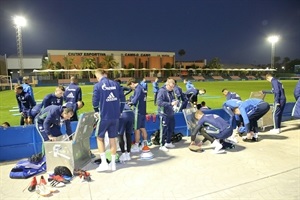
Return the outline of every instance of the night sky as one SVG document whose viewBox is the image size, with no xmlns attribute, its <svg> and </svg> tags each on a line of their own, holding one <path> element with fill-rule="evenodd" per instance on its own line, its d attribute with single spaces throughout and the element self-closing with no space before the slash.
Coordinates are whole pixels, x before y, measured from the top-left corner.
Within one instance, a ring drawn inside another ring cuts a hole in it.
<svg viewBox="0 0 300 200">
<path fill-rule="evenodd" d="M 23 40 L 23 55 L 41 55 L 46 53 L 48 49 L 59 50 L 101 50 L 156 51 L 170 51 L 176 53 L 176 60 L 194 60 L 205 59 L 210 60 L 217 56 L 222 63 L 239 64 L 265 64 L 270 63 L 271 53 L 271 44 L 265 39 L 272 34 L 280 35 L 280 40 L 276 45 L 276 56 L 285 57 L 292 59 L 300 58 L 300 0 L 166 0 L 27 0 L 0 0 L 0 56 L 5 54 L 8 56 L 17 54 L 16 39 L 16 32 L 11 18 L 16 15 L 23 15 L 27 20 L 27 26 L 22 28 Z M 181 58 L 177 54 L 180 49 L 184 49 L 187 53 Z"/>
</svg>

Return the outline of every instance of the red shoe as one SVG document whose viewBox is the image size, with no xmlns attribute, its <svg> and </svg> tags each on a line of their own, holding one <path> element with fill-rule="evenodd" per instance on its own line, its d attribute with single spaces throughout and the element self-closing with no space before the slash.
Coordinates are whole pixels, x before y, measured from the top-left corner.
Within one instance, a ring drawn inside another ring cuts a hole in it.
<svg viewBox="0 0 300 200">
<path fill-rule="evenodd" d="M 49 176 L 48 180 L 49 182 L 53 180 L 57 181 L 58 182 L 62 182 L 66 184 L 70 182 L 70 181 L 67 180 L 62 177 L 63 176 L 57 175 L 53 175 L 55 176 Z"/>
<path fill-rule="evenodd" d="M 43 176 L 41 176 L 40 183 L 38 184 L 42 185 L 40 184 L 47 185 L 47 183 Z"/>
<path fill-rule="evenodd" d="M 28 191 L 32 192 L 36 189 L 37 183 L 36 177 L 33 177 L 32 181 L 31 182 L 29 188 L 28 186 Z"/>
</svg>

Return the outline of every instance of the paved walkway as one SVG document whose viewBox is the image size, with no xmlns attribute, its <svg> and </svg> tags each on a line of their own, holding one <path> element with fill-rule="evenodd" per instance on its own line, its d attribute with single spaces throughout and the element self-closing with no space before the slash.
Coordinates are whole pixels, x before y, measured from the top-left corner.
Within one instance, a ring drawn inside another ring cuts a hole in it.
<svg viewBox="0 0 300 200">
<path fill-rule="evenodd" d="M 92 174 L 92 182 L 83 182 L 77 177 L 73 179 L 71 183 L 49 197 L 40 197 L 35 192 L 31 193 L 26 188 L 31 179 L 19 180 L 9 178 L 9 172 L 17 162 L 1 163 L 1 170 L 0 199 L 37 199 L 41 198 L 58 199 L 89 199 L 93 200 L 102 199 L 134 199 L 138 200 L 143 199 L 185 200 L 192 199 L 228 199 L 232 200 L 237 199 L 270 199 L 296 200 L 300 199 L 300 120 L 284 122 L 283 132 L 279 135 L 273 135 L 267 132 L 260 133 L 260 142 L 254 143 L 244 142 L 240 140 L 235 149 L 229 150 L 224 154 L 212 154 L 212 150 L 207 143 L 204 147 L 205 151 L 201 153 L 195 153 L 188 150 L 189 138 L 185 137 L 181 142 L 177 143 L 175 148 L 166 153 L 158 150 L 158 147 L 151 146 L 151 149 L 155 156 L 154 160 L 146 161 L 139 160 L 139 154 L 133 154 L 133 159 L 125 164 L 118 164 L 116 172 L 97 173 L 95 170 L 97 166 L 91 163 L 84 168 Z"/>
</svg>

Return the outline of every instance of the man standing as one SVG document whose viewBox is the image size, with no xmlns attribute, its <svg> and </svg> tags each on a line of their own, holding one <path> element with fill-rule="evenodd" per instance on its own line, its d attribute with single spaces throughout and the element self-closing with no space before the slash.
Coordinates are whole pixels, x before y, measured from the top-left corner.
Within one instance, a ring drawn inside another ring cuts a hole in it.
<svg viewBox="0 0 300 200">
<path fill-rule="evenodd" d="M 159 79 L 157 78 L 154 79 L 156 80 L 152 83 L 154 96 L 154 105 L 156 106 L 157 95 L 159 88 L 159 84 L 158 83 Z"/>
<path fill-rule="evenodd" d="M 29 94 L 32 98 L 35 103 L 35 100 L 34 95 L 32 87 L 29 83 L 29 77 L 27 76 L 25 77 L 23 77 L 23 81 L 22 88 L 23 86 L 23 91 Z"/>
<path fill-rule="evenodd" d="M 134 79 L 130 79 L 127 84 L 130 88 L 134 90 L 134 93 L 129 103 L 127 104 L 132 105 L 136 106 L 134 110 L 135 114 L 134 130 L 135 138 L 135 144 L 130 151 L 135 152 L 139 152 L 140 132 L 142 132 L 143 141 L 142 143 L 142 147 L 147 144 L 147 132 L 145 128 L 146 112 L 146 94 L 144 91 L 144 89 L 141 84 L 140 84 Z"/>
<path fill-rule="evenodd" d="M 97 115 L 100 115 L 100 121 L 98 129 L 97 138 L 98 149 L 100 153 L 101 163 L 96 170 L 99 172 L 109 170 L 116 171 L 116 162 L 115 164 L 116 156 L 116 139 L 115 139 L 118 135 L 118 125 L 120 116 L 123 110 L 124 106 L 125 99 L 124 94 L 119 84 L 115 81 L 107 79 L 107 73 L 101 70 L 102 69 L 98 69 L 94 72 L 98 81 L 99 82 L 94 85 L 92 101 L 92 104 Z M 108 133 L 111 155 L 111 162 L 109 166 L 106 160 L 105 151 L 104 137 L 106 132 Z"/>
<path fill-rule="evenodd" d="M 78 84 L 78 79 L 74 76 L 72 76 L 70 80 L 71 80 L 70 84 L 65 89 L 64 95 L 64 99 L 66 103 L 71 102 L 75 104 L 76 102 L 81 101 L 82 101 L 82 91 Z"/>
<path fill-rule="evenodd" d="M 300 80 L 299 80 L 294 90 L 294 95 L 296 102 L 292 112 L 292 116 L 296 118 L 300 118 Z"/>
<path fill-rule="evenodd" d="M 159 149 L 166 152 L 169 151 L 168 148 L 173 148 L 176 146 L 175 145 L 171 143 L 171 138 L 175 128 L 175 120 L 173 106 L 177 105 L 179 103 L 178 102 L 175 98 L 173 90 L 175 86 L 175 81 L 172 79 L 168 79 L 166 82 L 165 86 L 159 89 L 157 97 L 157 102 L 159 113 L 161 119 L 160 121 L 161 125 L 160 138 L 160 147 Z"/>
<path fill-rule="evenodd" d="M 20 85 L 16 85 L 15 88 L 16 97 L 19 109 L 19 111 L 21 114 L 20 125 L 25 125 L 23 124 L 29 125 L 27 124 L 32 124 L 32 118 L 30 112 L 30 111 L 36 104 L 35 102 L 29 94 L 23 91 L 23 87 Z"/>
<path fill-rule="evenodd" d="M 266 80 L 272 83 L 272 90 L 270 91 L 261 91 L 264 93 L 273 93 L 274 95 L 273 115 L 274 129 L 270 130 L 271 133 L 279 134 L 281 131 L 281 123 L 283 111 L 286 103 L 286 98 L 284 88 L 281 82 L 274 78 L 271 74 L 267 74 L 266 76 Z"/>
</svg>

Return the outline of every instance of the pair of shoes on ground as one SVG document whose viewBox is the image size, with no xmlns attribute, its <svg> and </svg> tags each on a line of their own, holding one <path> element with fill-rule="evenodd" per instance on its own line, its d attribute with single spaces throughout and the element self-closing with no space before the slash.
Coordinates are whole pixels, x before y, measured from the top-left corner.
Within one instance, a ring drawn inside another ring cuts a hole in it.
<svg viewBox="0 0 300 200">
<path fill-rule="evenodd" d="M 129 161 L 131 160 L 130 153 L 129 152 L 126 152 L 122 153 L 122 154 L 119 159 L 121 163 L 122 162 Z"/>
<path fill-rule="evenodd" d="M 52 193 L 56 192 L 58 190 L 55 188 L 59 187 L 63 187 L 65 184 L 60 182 L 54 181 L 53 181 L 48 184 L 47 183 L 43 176 L 41 176 L 40 181 L 38 184 L 36 178 L 37 177 L 33 177 L 30 184 L 28 188 L 28 191 L 32 192 L 36 191 L 36 193 L 42 196 L 48 196 Z"/>
<path fill-rule="evenodd" d="M 246 136 L 242 136 L 243 141 L 248 142 L 249 141 L 254 142 L 258 142 L 258 133 L 256 133 L 250 132 L 249 134 L 248 132 Z"/>
<path fill-rule="evenodd" d="M 274 129 L 276 128 L 272 129 L 269 131 L 269 133 L 274 134 L 280 134 L 281 133 L 281 129 L 280 128 Z"/>
<path fill-rule="evenodd" d="M 75 169 L 73 173 L 75 177 L 76 176 L 79 176 L 80 180 L 82 177 L 83 181 L 87 181 L 88 182 L 92 181 L 90 173 L 84 170 L 79 169 Z"/>
<path fill-rule="evenodd" d="M 165 152 L 168 152 L 169 150 L 169 148 L 175 148 L 175 145 L 171 143 L 165 143 L 164 145 L 159 147 L 159 150 L 161 150 Z"/>
<path fill-rule="evenodd" d="M 96 171 L 98 172 L 109 171 L 116 171 L 116 163 L 110 162 L 109 165 L 106 161 L 105 163 L 101 163 L 97 169 L 96 167 Z"/>
</svg>

